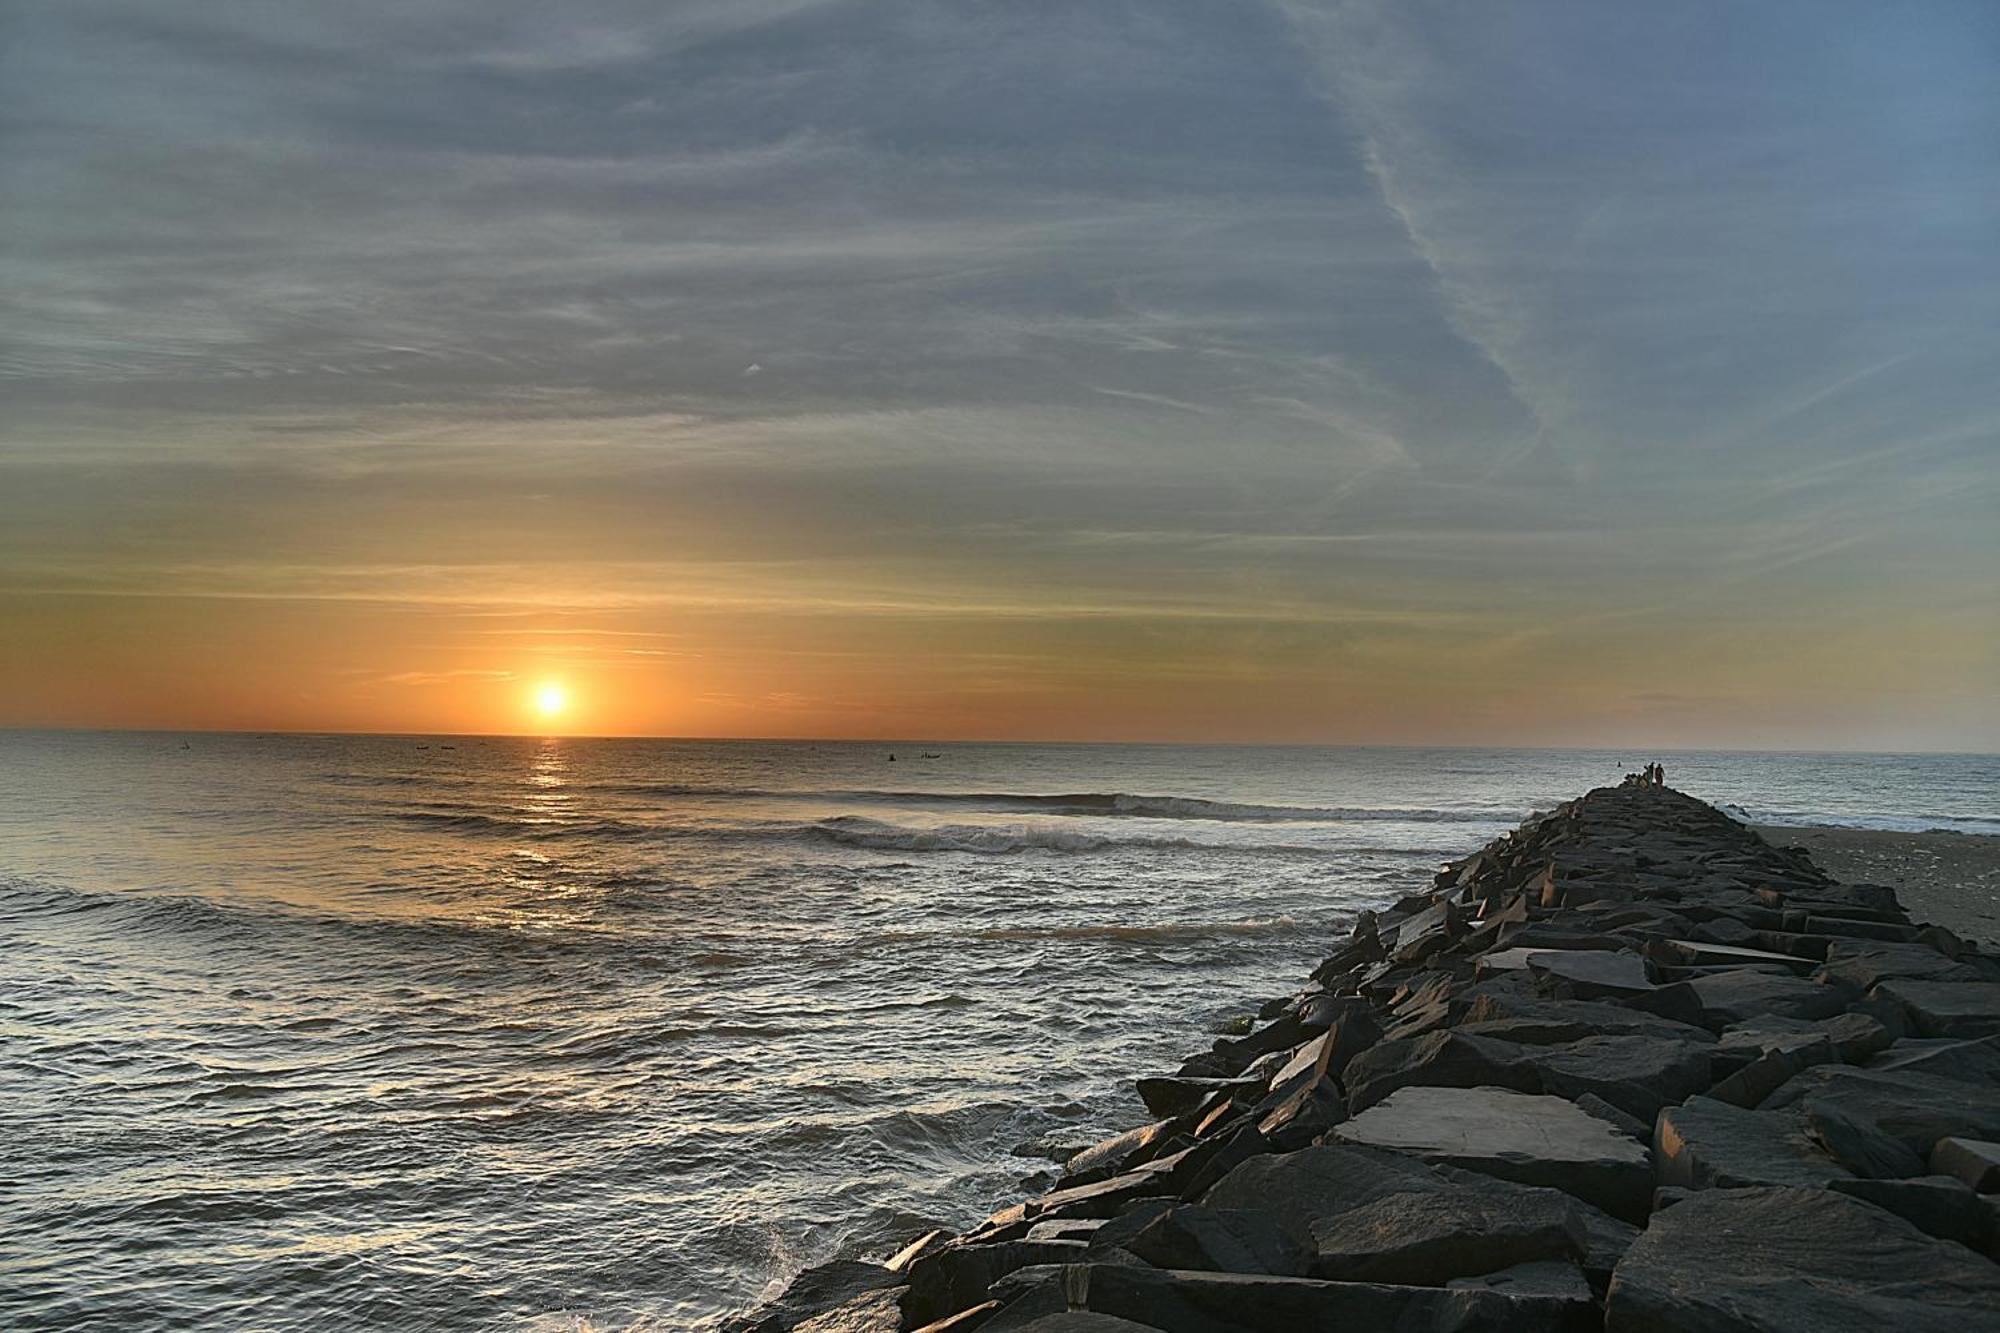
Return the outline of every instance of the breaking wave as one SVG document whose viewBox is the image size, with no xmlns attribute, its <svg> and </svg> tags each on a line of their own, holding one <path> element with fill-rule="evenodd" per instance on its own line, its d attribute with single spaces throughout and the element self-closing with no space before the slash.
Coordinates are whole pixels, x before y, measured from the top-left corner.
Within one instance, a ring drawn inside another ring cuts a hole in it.
<svg viewBox="0 0 2000 1333">
<path fill-rule="evenodd" d="M 1305 845 L 1208 843 L 1179 837 L 1109 836 L 1056 827 L 1025 825 L 948 825 L 920 828 L 903 826 L 856 816 L 842 816 L 821 821 L 808 827 L 811 835 L 849 847 L 906 852 L 953 852 L 998 855 L 1037 850 L 1070 853 L 1088 853 L 1128 848 L 1306 856 L 1328 854 L 1328 849 Z"/>
<path fill-rule="evenodd" d="M 1070 793 L 968 792 L 904 790 L 776 789 L 689 786 L 677 784 L 622 784 L 619 790 L 638 795 L 783 800 L 816 800 L 923 807 L 961 808 L 1067 816 L 1121 817 L 1238 822 L 1352 822 L 1383 821 L 1429 823 L 1486 822 L 1521 819 L 1528 812 L 1523 809 L 1449 809 L 1410 807 L 1295 806 L 1230 802 L 1197 797 L 1124 793 Z"/>
</svg>

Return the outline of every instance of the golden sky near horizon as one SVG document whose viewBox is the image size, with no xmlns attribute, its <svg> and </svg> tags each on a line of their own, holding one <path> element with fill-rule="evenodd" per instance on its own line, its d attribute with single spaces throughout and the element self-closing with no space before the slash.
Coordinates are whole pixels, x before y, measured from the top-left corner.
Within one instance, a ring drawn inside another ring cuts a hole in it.
<svg viewBox="0 0 2000 1333">
<path fill-rule="evenodd" d="M 717 8 L 426 1 L 391 12 L 223 12 L 174 0 L 123 23 L 109 1 L 37 11 L 0 55 L 0 112 L 28 127 L 5 153 L 0 240 L 12 277 L 0 328 L 0 726 L 1882 748 L 2000 749 L 1999 158 L 1991 9 L 1730 11 L 1726 25 L 1599 8 L 1284 3 L 1237 13 L 1194 5 L 1017 15 L 753 0 Z"/>
</svg>

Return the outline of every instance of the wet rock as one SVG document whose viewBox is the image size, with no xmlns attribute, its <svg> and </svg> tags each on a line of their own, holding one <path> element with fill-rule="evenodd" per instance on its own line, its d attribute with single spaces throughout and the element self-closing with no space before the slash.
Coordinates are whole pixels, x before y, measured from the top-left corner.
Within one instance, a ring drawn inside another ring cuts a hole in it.
<svg viewBox="0 0 2000 1333">
<path fill-rule="evenodd" d="M 1334 1137 L 1347 1144 L 1406 1152 L 1428 1161 L 1448 1163 L 1503 1179 L 1560 1189 L 1624 1219 L 1642 1218 L 1646 1214 L 1652 1183 L 1648 1154 L 1642 1146 L 1560 1098 L 1524 1094 L 1500 1088 L 1407 1087 L 1332 1130 Z"/>
<path fill-rule="evenodd" d="M 1172 1119 L 1193 1113 L 1214 1097 L 1241 1094 L 1258 1095 L 1264 1090 L 1261 1081 L 1249 1078 L 1185 1077 L 1177 1075 L 1144 1077 L 1135 1081 L 1138 1094 L 1149 1112 L 1159 1119 Z"/>
<path fill-rule="evenodd" d="M 2000 983 L 1922 980 L 1898 978 L 1879 983 L 1871 993 L 1897 1001 L 1910 1016 L 1913 1030 L 1926 1037 L 1974 1038 L 2000 1034 Z"/>
<path fill-rule="evenodd" d="M 1385 1196 L 1314 1224 L 1312 1275 L 1332 1280 L 1434 1286 L 1453 1278 L 1472 1276 L 1535 1261 L 1580 1259 L 1589 1247 L 1576 1202 L 1552 1190 L 1524 1190 L 1509 1194 L 1473 1189 L 1432 1189 Z"/>
<path fill-rule="evenodd" d="M 2000 1193 L 2000 1143 L 1959 1137 L 1949 1137 L 1938 1141 L 1930 1156 L 1930 1166 L 1935 1173 L 1954 1177 L 1980 1193 Z"/>
<path fill-rule="evenodd" d="M 941 1246 L 951 1239 L 952 1233 L 941 1228 L 926 1232 L 907 1244 L 886 1261 L 884 1266 L 894 1273 L 901 1274 L 906 1272 L 919 1258 Z"/>
<path fill-rule="evenodd" d="M 1191 1118 L 1186 1116 L 1154 1122 L 1102 1141 L 1069 1157 L 1064 1166 L 1065 1178 L 1082 1183 L 1080 1178 L 1108 1176 L 1144 1159 L 1154 1149 L 1191 1127 Z"/>
<path fill-rule="evenodd" d="M 948 1317 L 991 1299 L 990 1286 L 1007 1275 L 1032 1265 L 1059 1264 L 1084 1258 L 1087 1244 L 1082 1241 L 1036 1241 L 1012 1240 L 986 1244 L 955 1242 L 919 1259 L 909 1270 L 909 1286 L 903 1301 L 906 1322 L 916 1326 Z"/>
<path fill-rule="evenodd" d="M 1204 1270 L 1301 1276 L 1310 1270 L 1306 1252 L 1273 1214 L 1262 1210 L 1213 1208 L 1202 1205 L 1182 1205 L 1163 1212 L 1122 1246 L 1153 1266 L 1169 1269 Z"/>
<path fill-rule="evenodd" d="M 1850 1174 L 1812 1141 L 1799 1117 L 1749 1110 L 1699 1095 L 1678 1106 L 1664 1109 L 1655 1126 L 1653 1142 L 1654 1179 L 1659 1185 L 1698 1189 L 1777 1185 L 1821 1186 Z"/>
<path fill-rule="evenodd" d="M 2000 1268 L 1961 1247 L 1936 1240 L 1892 1214 L 1836 1192 L 1818 1189 L 1756 1188 L 1703 1191 L 1656 1215 L 1616 1270 L 1606 1301 L 1605 1333 L 1752 1333 L 1865 1333 L 1891 1328 L 1903 1333 L 1992 1333 L 2000 1328 Z"/>
<path fill-rule="evenodd" d="M 792 1326 L 794 1333 L 899 1333 L 902 1327 L 901 1288 L 891 1288 L 864 1293 L 838 1305 L 832 1309 Z"/>
<path fill-rule="evenodd" d="M 744 1315 L 736 1316 L 723 1324 L 724 1333 L 784 1333 L 821 1312 L 841 1306 L 869 1293 L 901 1286 L 902 1275 L 882 1265 L 850 1260 L 840 1260 L 806 1269 L 793 1280 L 779 1297 Z"/>
<path fill-rule="evenodd" d="M 1977 1193 L 1961 1181 L 1949 1176 L 1931 1175 L 1895 1180 L 1861 1179 L 1833 1181 L 1828 1188 L 1890 1211 L 1931 1236 L 1979 1249 L 1983 1234 L 1984 1218 Z"/>
</svg>

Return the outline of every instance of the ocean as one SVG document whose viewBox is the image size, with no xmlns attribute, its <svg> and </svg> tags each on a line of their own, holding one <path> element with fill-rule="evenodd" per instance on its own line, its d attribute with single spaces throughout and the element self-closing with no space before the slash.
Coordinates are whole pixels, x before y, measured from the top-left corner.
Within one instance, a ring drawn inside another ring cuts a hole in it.
<svg viewBox="0 0 2000 1333">
<path fill-rule="evenodd" d="M 814 1262 L 884 1252 L 930 1225 L 970 1225 L 1074 1148 L 1143 1120 L 1130 1077 L 1172 1067 L 1267 997 L 1291 992 L 1358 911 L 1421 887 L 1434 867 L 1557 802 L 1659 758 L 1672 785 L 1762 821 L 2000 833 L 2000 763 L 1989 757 L 1547 751 L 123 734 L 0 732 L 0 1326 L 80 1329 L 702 1329 Z"/>
</svg>

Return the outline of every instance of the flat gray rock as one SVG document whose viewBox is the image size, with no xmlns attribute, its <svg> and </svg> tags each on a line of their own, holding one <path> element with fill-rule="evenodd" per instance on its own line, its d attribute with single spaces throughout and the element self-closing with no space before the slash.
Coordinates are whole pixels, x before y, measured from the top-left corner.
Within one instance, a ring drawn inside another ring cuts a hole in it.
<svg viewBox="0 0 2000 1333">
<path fill-rule="evenodd" d="M 1709 1088 L 1707 1096 L 1741 1107 L 1753 1108 L 1804 1069 L 1836 1060 L 1838 1053 L 1832 1040 L 1822 1032 L 1760 1033 L 1755 1036 L 1756 1054 L 1736 1067 Z M 1740 1054 L 1745 1044 L 1740 1029 L 1731 1029 L 1718 1050 L 1718 1061 Z"/>
<path fill-rule="evenodd" d="M 1961 1246 L 1933 1239 L 1895 1215 L 1839 1193 L 1816 1189 L 1760 1188 L 1702 1191 L 1657 1214 L 1617 1267 L 1607 1297 L 1604 1329 L 1609 1333 L 1992 1333 L 2000 1329 L 2000 1268 Z"/>
<path fill-rule="evenodd" d="M 1538 1072 L 1541 1092 L 1573 1100 L 1584 1094 L 1591 1094 L 1649 1124 L 1664 1105 L 1678 1102 L 1710 1085 L 1710 1057 L 1708 1045 L 1671 1038 L 1626 1035 L 1588 1037 L 1572 1043 L 1535 1048 L 1522 1057 Z"/>
<path fill-rule="evenodd" d="M 1699 1095 L 1661 1112 L 1654 1129 L 1653 1160 L 1655 1180 L 1660 1186 L 1698 1189 L 1777 1185 L 1815 1187 L 1851 1175 L 1811 1139 L 1801 1117 L 1747 1109 Z"/>
<path fill-rule="evenodd" d="M 1865 990 L 1892 978 L 1945 981 L 1978 981 L 1994 979 L 1978 966 L 1957 961 L 1926 945 L 1866 940 L 1838 940 L 1830 945 L 1826 961 L 1816 975 Z"/>
<path fill-rule="evenodd" d="M 1929 1235 L 1980 1249 L 1985 1229 L 1980 1196 L 1963 1182 L 1950 1176 L 1928 1175 L 1906 1179 L 1884 1180 L 1860 1179 L 1832 1182 L 1831 1189 L 1890 1211 Z"/>
<path fill-rule="evenodd" d="M 1521 1264 L 1581 1259 L 1589 1246 L 1578 1202 L 1551 1190 L 1524 1190 L 1512 1195 L 1473 1189 L 1433 1190 L 1389 1195 L 1314 1224 L 1311 1275 L 1331 1280 L 1436 1286 L 1454 1278 L 1476 1276 Z"/>
<path fill-rule="evenodd" d="M 1891 1074 L 1899 1071 L 1978 1084 L 1985 1083 L 2000 1085 L 2000 1036 L 1965 1041 L 1928 1038 L 1904 1038 L 1862 1062 L 1868 1072 Z"/>
<path fill-rule="evenodd" d="M 1256 1210 L 1270 1214 L 1302 1241 L 1309 1240 L 1314 1223 L 1390 1194 L 1445 1187 L 1435 1170 L 1405 1154 L 1332 1142 L 1294 1152 L 1255 1157 L 1238 1165 L 1208 1190 L 1200 1202 L 1208 1208 Z"/>
<path fill-rule="evenodd" d="M 1154 1266 L 1167 1269 L 1204 1270 L 1298 1276 L 1307 1275 L 1311 1264 L 1294 1235 L 1268 1210 L 1220 1209 L 1199 1205 L 1179 1205 L 1164 1212 L 1122 1245 L 1124 1249 Z"/>
<path fill-rule="evenodd" d="M 1650 989 L 1653 984 L 1639 955 L 1620 950 L 1514 947 L 1487 953 L 1479 958 L 1478 973 L 1483 976 L 1499 972 L 1522 970 L 1558 977 L 1584 985 L 1617 991 Z"/>
<path fill-rule="evenodd" d="M 1896 1000 L 1911 1017 L 1914 1030 L 1922 1036 L 1969 1039 L 2000 1034 L 2000 983 L 1895 978 L 1878 984 L 1872 993 Z"/>
<path fill-rule="evenodd" d="M 2000 1095 L 1991 1086 L 1903 1071 L 1862 1070 L 1840 1065 L 1825 1065 L 1805 1070 L 1765 1100 L 1762 1109 L 1768 1111 L 1797 1106 L 1807 1113 L 1822 1107 L 1838 1109 L 1894 1137 L 1920 1155 L 1927 1155 L 1940 1138 L 1955 1136 L 2000 1140 Z"/>
<path fill-rule="evenodd" d="M 1344 1143 L 1410 1153 L 1429 1161 L 1447 1163 L 1519 1183 L 1556 1187 L 1622 1218 L 1644 1217 L 1650 1199 L 1651 1175 L 1649 1157 L 1643 1146 L 1563 1099 L 1494 1088 L 1407 1087 L 1331 1131 Z"/>
<path fill-rule="evenodd" d="M 1695 994 L 1712 1025 L 1721 1029 L 1763 1015 L 1815 1020 L 1832 1017 L 1846 1008 L 1849 996 L 1840 989 L 1788 974 L 1745 969 L 1692 977 L 1685 983 Z"/>
<path fill-rule="evenodd" d="M 1703 1043 L 1715 1041 L 1709 1030 L 1609 1001 L 1550 999 L 1536 996 L 1487 993 L 1475 998 L 1457 1029 L 1464 1033 L 1499 1037 L 1524 1044 L 1555 1044 L 1595 1036 L 1633 1035 L 1671 1037 Z M 1508 1030 L 1485 1033 L 1486 1026 L 1505 1024 Z"/>
<path fill-rule="evenodd" d="M 1360 1054 L 1349 1066 L 1346 1079 L 1348 1111 L 1360 1112 L 1400 1089 L 1413 1086 L 1456 1087 L 1504 1087 L 1524 1092 L 1540 1092 L 1540 1074 L 1525 1060 L 1528 1050 L 1516 1044 L 1447 1030 L 1403 1040 L 1385 1040 Z"/>
</svg>

